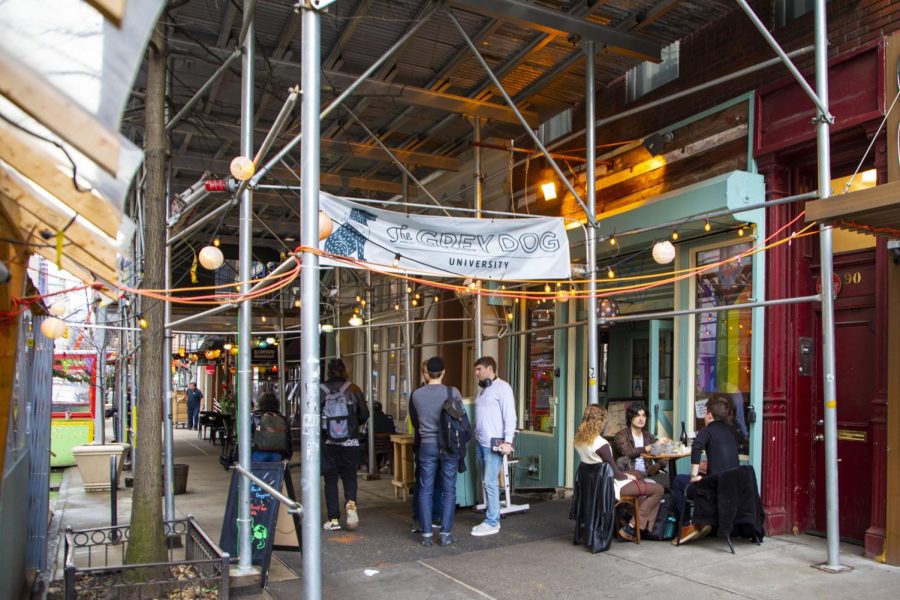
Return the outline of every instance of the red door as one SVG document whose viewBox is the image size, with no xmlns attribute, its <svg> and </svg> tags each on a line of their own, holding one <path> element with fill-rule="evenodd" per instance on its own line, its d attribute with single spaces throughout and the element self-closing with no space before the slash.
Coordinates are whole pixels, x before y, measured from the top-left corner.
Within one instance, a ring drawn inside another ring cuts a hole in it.
<svg viewBox="0 0 900 600">
<path fill-rule="evenodd" d="M 875 255 L 873 251 L 835 257 L 835 273 L 841 278 L 842 288 L 835 305 L 835 351 L 836 359 L 839 499 L 839 525 L 842 538 L 862 541 L 871 521 L 873 462 L 871 421 L 873 397 L 876 391 L 876 362 L 884 359 L 876 354 Z M 817 394 L 813 442 L 814 446 L 811 488 L 813 503 L 813 529 L 826 531 L 824 445 L 818 438 L 822 433 L 823 405 L 821 380 L 816 378 Z M 817 336 L 821 337 L 820 320 L 816 329 Z"/>
</svg>

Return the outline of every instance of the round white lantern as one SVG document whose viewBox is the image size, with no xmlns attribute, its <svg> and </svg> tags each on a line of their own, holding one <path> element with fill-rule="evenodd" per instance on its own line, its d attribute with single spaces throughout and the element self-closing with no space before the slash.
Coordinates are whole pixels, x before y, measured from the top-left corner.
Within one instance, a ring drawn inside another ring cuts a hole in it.
<svg viewBox="0 0 900 600">
<path fill-rule="evenodd" d="M 68 310 L 67 303 L 64 301 L 60 301 L 49 307 L 49 312 L 52 316 L 57 317 L 63 316 Z"/>
<path fill-rule="evenodd" d="M 319 211 L 318 221 L 319 241 L 323 240 L 330 236 L 333 230 L 333 224 L 331 219 L 324 211 Z"/>
<path fill-rule="evenodd" d="M 672 243 L 667 240 L 661 241 L 655 243 L 652 249 L 652 255 L 655 261 L 659 264 L 669 264 L 674 260 L 676 251 Z"/>
<path fill-rule="evenodd" d="M 49 317 L 43 321 L 40 328 L 43 335 L 50 339 L 56 339 L 64 335 L 66 328 L 66 324 L 61 320 L 54 317 Z"/>
<path fill-rule="evenodd" d="M 238 180 L 243 181 L 249 180 L 255 174 L 255 166 L 252 160 L 243 156 L 237 156 L 230 162 L 230 171 L 233 177 Z"/>
<path fill-rule="evenodd" d="M 198 258 L 201 265 L 208 270 L 214 270 L 219 268 L 224 262 L 224 256 L 220 249 L 209 244 L 200 250 Z"/>
<path fill-rule="evenodd" d="M 363 323 L 363 319 L 358 315 L 354 314 L 354 315 L 350 317 L 349 322 L 348 320 L 349 324 L 350 325 L 354 327 L 358 327 L 362 325 Z"/>
</svg>

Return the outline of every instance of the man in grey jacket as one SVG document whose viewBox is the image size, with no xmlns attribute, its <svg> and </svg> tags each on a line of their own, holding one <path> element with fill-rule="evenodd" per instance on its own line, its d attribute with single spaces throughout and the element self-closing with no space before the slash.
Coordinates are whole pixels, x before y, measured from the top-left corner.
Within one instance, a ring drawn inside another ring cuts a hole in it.
<svg viewBox="0 0 900 600">
<path fill-rule="evenodd" d="M 440 440 L 443 405 L 448 399 L 463 400 L 456 387 L 443 385 L 445 369 L 443 360 L 439 357 L 432 357 L 427 361 L 425 371 L 426 385 L 421 386 L 412 393 L 409 405 L 409 413 L 415 434 L 415 444 L 417 448 L 418 470 L 416 476 L 417 486 L 418 514 L 423 535 L 422 544 L 427 547 L 433 545 L 432 522 L 432 499 L 436 486 L 442 490 L 442 499 L 440 544 L 444 546 L 451 545 L 456 541 L 452 533 L 456 503 L 456 483 L 460 455 L 442 446 Z"/>
<path fill-rule="evenodd" d="M 475 436 L 477 444 L 477 459 L 481 470 L 487 506 L 485 520 L 470 531 L 473 536 L 486 536 L 498 533 L 500 529 L 499 476 L 503 456 L 511 453 L 513 449 L 512 443 L 517 424 L 514 396 L 511 385 L 496 376 L 497 366 L 494 357 L 484 356 L 475 361 L 475 373 L 480 390 L 475 403 Z"/>
</svg>

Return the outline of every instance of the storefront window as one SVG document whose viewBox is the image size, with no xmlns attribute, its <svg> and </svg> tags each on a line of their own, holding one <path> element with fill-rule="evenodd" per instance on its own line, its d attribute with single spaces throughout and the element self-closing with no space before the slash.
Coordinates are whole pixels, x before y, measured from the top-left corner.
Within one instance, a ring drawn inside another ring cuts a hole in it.
<svg viewBox="0 0 900 600">
<path fill-rule="evenodd" d="M 696 362 L 695 366 L 694 429 L 702 427 L 708 399 L 715 395 L 725 396 L 734 403 L 738 426 L 746 434 L 745 410 L 750 398 L 751 366 L 751 309 L 736 309 L 720 311 L 702 311 L 696 315 L 695 334 Z M 734 258 L 750 249 L 750 242 L 703 250 L 696 252 L 696 266 L 700 268 L 711 265 L 716 265 L 698 275 L 696 280 L 695 303 L 696 308 L 715 307 L 745 303 L 752 298 L 752 259 L 748 257 Z"/>
<path fill-rule="evenodd" d="M 525 430 L 553 433 L 555 427 L 554 418 L 554 330 L 544 330 L 527 334 L 527 366 L 528 378 L 526 383 L 525 420 Z M 529 301 L 527 305 L 527 321 L 529 329 L 541 328 L 555 325 L 555 308 L 553 302 L 539 301 Z"/>
</svg>

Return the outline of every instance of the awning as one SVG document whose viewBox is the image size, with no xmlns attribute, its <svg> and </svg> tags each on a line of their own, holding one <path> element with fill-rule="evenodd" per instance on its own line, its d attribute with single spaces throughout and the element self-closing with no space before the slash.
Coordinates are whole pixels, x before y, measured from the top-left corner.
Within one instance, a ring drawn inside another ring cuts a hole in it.
<svg viewBox="0 0 900 600">
<path fill-rule="evenodd" d="M 111 286 L 119 280 L 119 269 L 130 264 L 129 252 L 135 226 L 123 213 L 125 201 L 143 157 L 142 151 L 118 132 L 122 111 L 143 57 L 145 47 L 165 1 L 161 0 L 128 0 L 121 20 L 110 22 L 90 4 L 76 0 L 8 0 L 0 4 L 0 206 L 35 252 L 56 263 L 86 283 L 97 281 Z M 62 235 L 61 253 L 57 251 L 57 233 Z"/>
<path fill-rule="evenodd" d="M 806 221 L 828 222 L 836 227 L 870 234 L 896 236 L 900 229 L 900 180 L 824 199 L 806 202 Z"/>
</svg>

